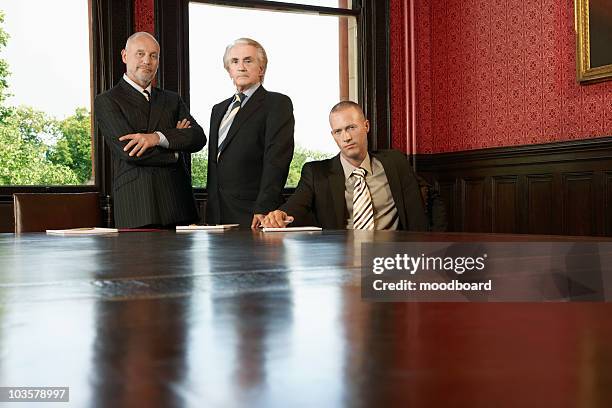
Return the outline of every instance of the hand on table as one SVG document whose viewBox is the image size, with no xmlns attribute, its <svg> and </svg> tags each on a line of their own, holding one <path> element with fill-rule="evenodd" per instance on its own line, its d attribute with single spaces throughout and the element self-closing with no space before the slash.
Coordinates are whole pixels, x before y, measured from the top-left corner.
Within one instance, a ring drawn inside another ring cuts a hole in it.
<svg viewBox="0 0 612 408">
<path fill-rule="evenodd" d="M 276 210 L 267 214 L 261 223 L 263 227 L 281 228 L 285 228 L 289 224 L 294 221 L 294 218 L 281 210 Z"/>
<path fill-rule="evenodd" d="M 262 222 L 263 222 L 265 216 L 262 214 L 254 214 L 252 221 L 251 227 L 252 229 L 256 229 L 262 226 Z"/>
</svg>

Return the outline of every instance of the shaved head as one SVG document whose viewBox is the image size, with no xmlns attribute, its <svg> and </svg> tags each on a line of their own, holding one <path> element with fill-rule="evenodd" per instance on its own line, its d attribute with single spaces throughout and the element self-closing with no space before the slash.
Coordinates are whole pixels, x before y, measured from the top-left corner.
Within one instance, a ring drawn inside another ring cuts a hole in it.
<svg viewBox="0 0 612 408">
<path fill-rule="evenodd" d="M 126 75 L 133 81 L 143 88 L 147 88 L 151 83 L 156 74 L 159 64 L 159 57 L 160 47 L 158 42 L 151 34 L 144 32 L 138 32 L 127 38 L 125 49 L 122 50 L 122 60 L 126 65 Z"/>
<path fill-rule="evenodd" d="M 356 167 L 360 166 L 367 154 L 368 141 L 367 136 L 370 128 L 369 121 L 365 119 L 364 113 L 361 108 L 357 103 L 350 101 L 342 101 L 335 105 L 330 112 L 329 119 L 332 135 L 336 143 L 340 149 L 341 155 L 350 163 Z"/>
<path fill-rule="evenodd" d="M 147 32 L 137 32 L 133 34 L 126 40 L 125 49 L 129 49 L 128 48 L 133 41 L 141 37 L 147 37 L 152 40 L 156 43 L 158 48 L 160 48 L 159 44 L 155 37 L 149 33 Z"/>
<path fill-rule="evenodd" d="M 348 101 L 342 101 L 333 106 L 330 112 L 330 116 L 335 113 L 346 109 L 355 109 L 358 113 L 360 115 L 360 119 L 365 120 L 365 115 L 360 105 L 352 101 L 346 100 Z"/>
</svg>

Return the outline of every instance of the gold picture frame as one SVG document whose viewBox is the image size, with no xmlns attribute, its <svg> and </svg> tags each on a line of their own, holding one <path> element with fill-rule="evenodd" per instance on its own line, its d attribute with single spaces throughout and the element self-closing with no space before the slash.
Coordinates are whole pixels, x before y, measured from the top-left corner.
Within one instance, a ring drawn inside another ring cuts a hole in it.
<svg viewBox="0 0 612 408">
<path fill-rule="evenodd" d="M 581 83 L 604 81 L 612 79 L 612 41 L 612 24 L 611 15 L 608 11 L 612 0 L 575 0 L 575 23 L 577 38 L 576 44 L 577 48 L 576 60 L 577 66 L 577 80 Z"/>
</svg>

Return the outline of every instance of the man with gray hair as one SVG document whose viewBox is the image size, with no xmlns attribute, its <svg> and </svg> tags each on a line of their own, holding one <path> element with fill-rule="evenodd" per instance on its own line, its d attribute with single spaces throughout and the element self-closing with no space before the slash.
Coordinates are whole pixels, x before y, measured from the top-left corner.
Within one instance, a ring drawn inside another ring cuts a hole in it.
<svg viewBox="0 0 612 408">
<path fill-rule="evenodd" d="M 158 69 L 160 47 L 155 38 L 147 32 L 138 32 L 129 37 L 121 54 L 127 71 L 115 87 L 97 96 L 94 103 L 94 115 L 97 127 L 111 150 L 113 169 L 112 191 L 115 225 L 120 228 L 147 227 L 171 227 L 175 225 L 197 221 L 198 215 L 185 160 L 188 154 L 202 149 L 206 142 L 206 137 L 202 129 L 192 117 L 178 94 L 153 87 L 152 82 Z"/>
<path fill-rule="evenodd" d="M 208 158 L 206 223 L 211 224 L 239 223 L 242 227 L 258 227 L 266 214 L 282 205 L 282 191 L 286 182 L 294 147 L 294 124 L 293 107 L 290 98 L 282 94 L 268 91 L 262 86 L 268 62 L 265 50 L 258 42 L 247 38 L 240 38 L 227 46 L 222 62 L 235 86 L 235 95 L 214 106 L 211 114 Z"/>
</svg>

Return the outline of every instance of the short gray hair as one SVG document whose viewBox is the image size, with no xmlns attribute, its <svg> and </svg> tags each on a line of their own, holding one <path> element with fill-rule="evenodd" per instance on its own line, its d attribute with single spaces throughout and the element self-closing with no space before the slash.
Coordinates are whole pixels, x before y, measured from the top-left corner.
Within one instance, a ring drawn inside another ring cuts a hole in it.
<svg viewBox="0 0 612 408">
<path fill-rule="evenodd" d="M 232 48 L 237 45 L 250 45 L 255 47 L 257 51 L 257 58 L 259 63 L 262 67 L 263 71 L 261 80 L 263 81 L 266 72 L 268 60 L 266 52 L 262 45 L 256 41 L 252 39 L 248 38 L 240 38 L 235 40 L 226 47 L 223 57 L 223 61 L 224 67 L 227 71 L 229 68 L 229 53 Z"/>
<path fill-rule="evenodd" d="M 157 45 L 159 49 L 160 47 L 159 43 L 157 40 L 154 36 L 147 32 L 141 31 L 142 32 L 137 32 L 131 35 L 126 41 L 125 45 L 125 49 L 127 49 L 130 42 L 135 39 L 143 36 L 148 37 L 154 41 Z"/>
</svg>

